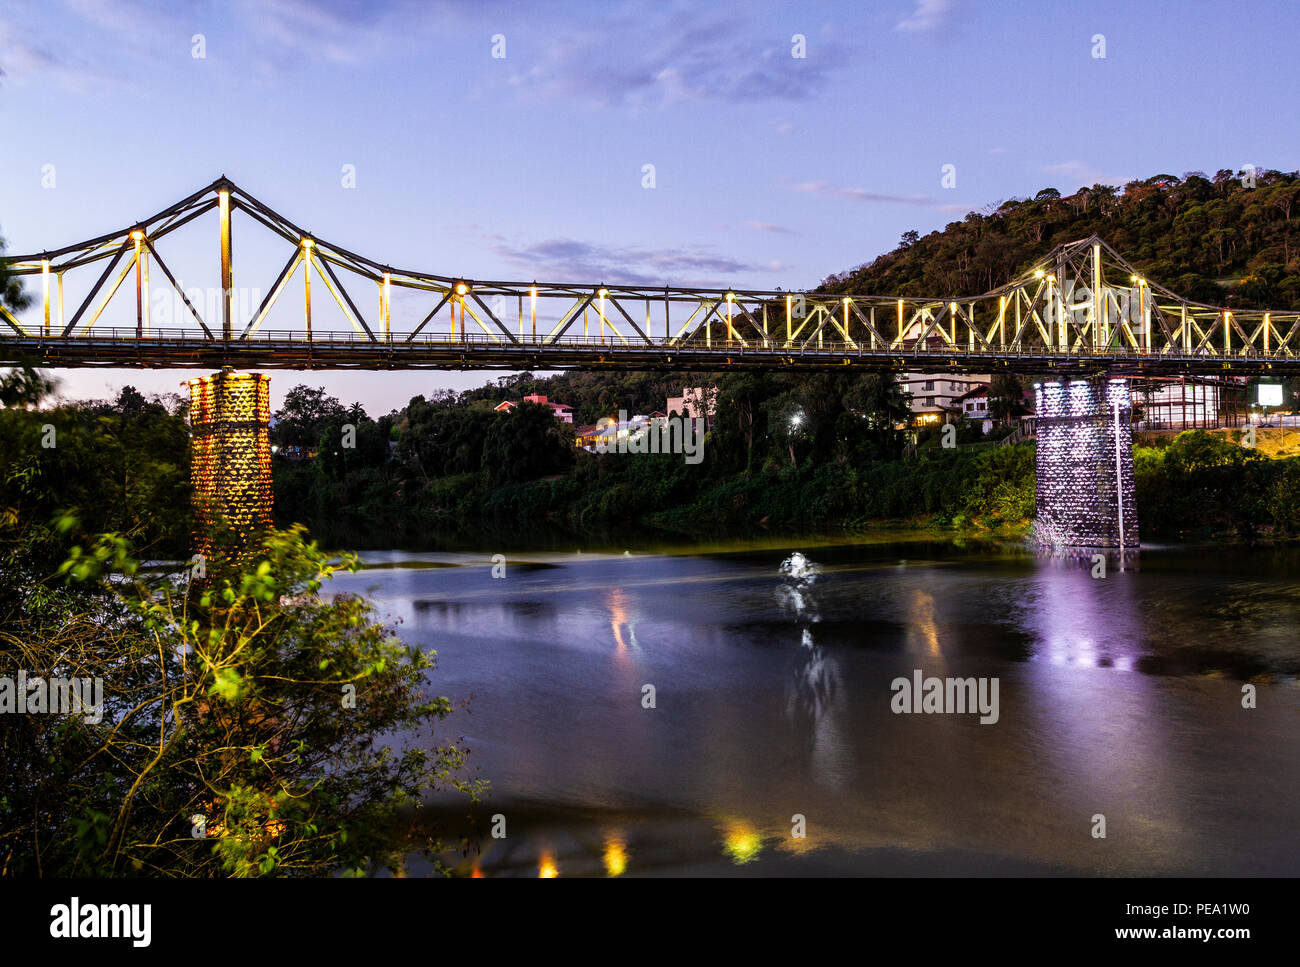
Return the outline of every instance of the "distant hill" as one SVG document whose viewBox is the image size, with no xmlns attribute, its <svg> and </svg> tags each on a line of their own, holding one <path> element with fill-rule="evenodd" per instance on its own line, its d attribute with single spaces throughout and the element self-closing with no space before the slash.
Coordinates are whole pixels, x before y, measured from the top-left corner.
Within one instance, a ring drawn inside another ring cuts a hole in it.
<svg viewBox="0 0 1300 967">
<path fill-rule="evenodd" d="M 905 233 L 898 247 L 873 261 L 823 280 L 820 290 L 871 295 L 928 296 L 975 295 L 1004 284 L 1057 244 L 1098 234 L 1149 278 L 1195 301 L 1240 308 L 1300 308 L 1300 172 L 1257 171 L 1254 187 L 1245 187 L 1240 174 L 1222 169 L 1211 178 L 1198 171 L 1179 177 L 1162 173 L 1118 187 L 1097 184 L 1064 197 L 1054 189 L 1044 189 L 1031 198 L 1009 200 L 922 237 L 915 232 Z"/>
</svg>

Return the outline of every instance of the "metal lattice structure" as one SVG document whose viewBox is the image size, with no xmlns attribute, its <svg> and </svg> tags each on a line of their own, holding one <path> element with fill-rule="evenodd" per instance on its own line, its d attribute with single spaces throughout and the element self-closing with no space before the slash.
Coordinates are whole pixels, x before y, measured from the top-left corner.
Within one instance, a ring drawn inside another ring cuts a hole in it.
<svg viewBox="0 0 1300 967">
<path fill-rule="evenodd" d="M 224 371 L 214 375 L 189 380 L 191 432 L 191 476 L 196 517 L 196 550 L 211 557 L 215 535 L 226 534 L 222 546 L 246 547 L 253 543 L 258 533 L 273 523 L 272 469 L 269 436 L 269 377 L 259 373 L 238 374 Z"/>
<path fill-rule="evenodd" d="M 670 369 L 674 370 L 888 368 L 1144 375 L 1187 373 L 1230 375 L 1300 372 L 1300 311 L 1233 311 L 1188 300 L 1145 278 L 1097 236 L 1062 245 L 1009 284 L 980 295 L 927 298 L 797 292 L 474 280 L 392 267 L 317 238 L 223 178 L 134 226 L 65 248 L 11 259 L 11 272 L 40 280 L 36 319 L 20 320 L 0 305 L 0 363 L 30 360 L 44 366 L 116 366 L 217 368 Z M 216 220 L 211 251 L 221 297 L 206 317 L 183 290 L 159 251 L 173 234 L 206 215 Z M 237 213 L 284 245 L 284 261 L 264 298 L 244 316 L 236 306 L 232 222 Z M 182 306 L 179 323 L 160 326 L 150 318 L 150 267 L 156 285 L 170 286 Z M 134 327 L 106 327 L 99 320 L 131 273 L 135 284 Z M 301 275 L 301 314 L 290 328 L 268 328 L 267 317 Z M 313 285 L 331 296 L 348 328 L 323 328 L 313 317 Z M 65 314 L 64 283 L 85 273 L 96 274 L 76 308 Z"/>
</svg>

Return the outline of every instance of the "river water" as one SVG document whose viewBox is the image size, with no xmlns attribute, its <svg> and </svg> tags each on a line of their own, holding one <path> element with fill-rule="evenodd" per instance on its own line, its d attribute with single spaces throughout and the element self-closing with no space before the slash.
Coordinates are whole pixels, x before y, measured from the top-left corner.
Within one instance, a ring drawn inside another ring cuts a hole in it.
<svg viewBox="0 0 1300 967">
<path fill-rule="evenodd" d="M 368 594 L 406 641 L 439 653 L 432 687 L 459 704 L 440 729 L 470 746 L 472 774 L 490 781 L 490 792 L 473 811 L 483 836 L 467 855 L 448 856 L 459 872 L 472 875 L 749 874 L 942 874 L 1279 875 L 1300 873 L 1300 642 L 1300 549 L 1146 548 L 1120 572 L 1113 556 L 1102 578 L 1092 561 L 1042 555 L 1017 544 L 780 538 L 687 547 L 636 544 L 520 550 L 364 553 L 369 569 L 336 579 L 333 589 Z M 974 678 L 996 702 L 996 717 L 974 711 L 900 712 L 895 680 Z M 463 800 L 439 798 L 429 804 L 430 816 L 464 817 Z M 496 815 L 504 818 L 504 839 L 488 835 Z M 494 553 L 505 555 L 505 576 L 493 577 Z M 1242 707 L 1246 684 L 1254 685 L 1255 708 Z"/>
</svg>

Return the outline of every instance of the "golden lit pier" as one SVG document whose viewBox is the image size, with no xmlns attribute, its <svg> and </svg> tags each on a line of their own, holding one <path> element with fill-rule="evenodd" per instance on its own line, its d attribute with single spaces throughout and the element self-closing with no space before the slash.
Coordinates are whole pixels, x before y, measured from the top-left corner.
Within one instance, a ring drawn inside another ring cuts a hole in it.
<svg viewBox="0 0 1300 967">
<path fill-rule="evenodd" d="M 248 545 L 273 522 L 273 500 L 269 430 L 269 377 L 258 373 L 243 374 L 225 371 L 213 375 L 189 380 L 191 433 L 191 477 L 196 517 L 196 550 L 211 556 L 214 535 L 226 532 L 226 539 L 238 549 Z"/>
</svg>

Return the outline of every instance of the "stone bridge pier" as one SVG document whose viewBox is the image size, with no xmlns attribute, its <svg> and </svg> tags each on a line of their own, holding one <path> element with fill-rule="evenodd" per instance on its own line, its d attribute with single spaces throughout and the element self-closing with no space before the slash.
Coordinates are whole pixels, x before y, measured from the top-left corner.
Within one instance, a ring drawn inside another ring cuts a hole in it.
<svg viewBox="0 0 1300 967">
<path fill-rule="evenodd" d="M 269 376 L 258 373 L 236 373 L 227 368 L 214 375 L 189 380 L 191 433 L 191 478 L 196 523 L 195 550 L 211 560 L 213 554 L 233 553 L 255 544 L 259 533 L 273 524 L 273 499 L 269 429 Z"/>
<path fill-rule="evenodd" d="M 1036 532 L 1040 542 L 1061 546 L 1137 549 L 1139 542 L 1132 443 L 1130 386 L 1128 380 L 1099 377 L 1088 379 L 1069 379 L 1035 384 L 1037 405 Z"/>
</svg>

